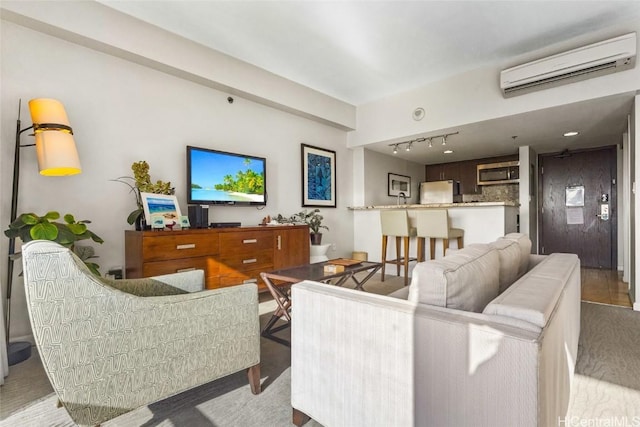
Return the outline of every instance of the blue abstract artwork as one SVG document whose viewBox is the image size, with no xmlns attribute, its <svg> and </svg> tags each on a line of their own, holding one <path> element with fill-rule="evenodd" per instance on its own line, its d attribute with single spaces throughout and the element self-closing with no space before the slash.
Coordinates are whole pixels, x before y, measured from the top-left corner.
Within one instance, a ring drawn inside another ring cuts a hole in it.
<svg viewBox="0 0 640 427">
<path fill-rule="evenodd" d="M 306 207 L 336 207 L 336 155 L 335 151 L 325 149 L 304 144 L 302 144 L 302 183 L 303 187 L 302 196 L 302 205 Z"/>
<path fill-rule="evenodd" d="M 328 201 L 332 199 L 332 175 L 331 160 L 329 157 L 313 154 L 308 154 L 308 174 L 307 172 L 308 180 L 307 184 L 308 192 L 308 198 L 312 200 L 324 200 Z"/>
</svg>

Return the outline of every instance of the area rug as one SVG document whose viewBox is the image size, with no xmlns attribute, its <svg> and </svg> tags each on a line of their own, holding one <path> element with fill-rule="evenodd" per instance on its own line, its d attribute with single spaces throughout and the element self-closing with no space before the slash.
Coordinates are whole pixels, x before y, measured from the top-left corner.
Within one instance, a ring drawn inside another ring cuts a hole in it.
<svg viewBox="0 0 640 427">
<path fill-rule="evenodd" d="M 568 419 L 558 421 L 561 426 L 600 425 L 633 425 L 634 420 L 640 420 L 640 314 L 629 309 L 587 303 L 583 303 L 581 333 L 574 392 L 571 397 Z M 250 427 L 274 427 L 291 426 L 290 387 L 290 349 L 270 340 L 262 339 L 262 382 L 263 392 L 257 396 L 251 395 L 245 373 L 238 373 L 131 412 L 103 424 L 104 427 L 129 426 Z M 42 399 L 35 401 L 1 421 L 0 426 L 74 426 L 64 409 L 55 409 L 56 395 L 50 394 Z M 261 315 L 261 322 L 268 320 L 269 314 Z M 306 426 L 319 427 L 313 420 Z M 289 330 L 281 331 L 286 339 Z"/>
</svg>

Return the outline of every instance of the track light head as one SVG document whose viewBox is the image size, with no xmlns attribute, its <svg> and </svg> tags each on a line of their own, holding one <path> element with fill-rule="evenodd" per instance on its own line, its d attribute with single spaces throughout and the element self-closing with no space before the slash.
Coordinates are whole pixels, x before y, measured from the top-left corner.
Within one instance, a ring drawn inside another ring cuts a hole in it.
<svg viewBox="0 0 640 427">
<path fill-rule="evenodd" d="M 397 143 L 394 147 L 393 152 L 393 154 L 397 154 L 398 152 L 398 145 Z"/>
</svg>

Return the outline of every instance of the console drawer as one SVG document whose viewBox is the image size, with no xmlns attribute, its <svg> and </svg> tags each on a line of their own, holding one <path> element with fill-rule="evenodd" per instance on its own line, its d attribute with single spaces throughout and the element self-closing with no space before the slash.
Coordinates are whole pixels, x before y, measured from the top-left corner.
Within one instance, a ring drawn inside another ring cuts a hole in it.
<svg viewBox="0 0 640 427">
<path fill-rule="evenodd" d="M 273 252 L 274 248 L 274 242 L 273 231 L 254 231 L 250 233 L 246 232 L 236 232 L 220 233 L 220 247 L 222 248 L 221 252 L 224 257 L 231 255 L 239 255 L 250 254 L 259 251 L 268 250 Z"/>
<path fill-rule="evenodd" d="M 208 234 L 204 233 L 200 234 L 187 234 L 165 235 L 155 237 L 151 237 L 143 239 L 142 247 L 143 259 L 144 262 L 165 260 L 174 260 L 186 258 L 199 257 L 209 255 L 213 255 L 218 253 L 218 234 Z"/>
<path fill-rule="evenodd" d="M 226 274 L 221 274 L 219 278 L 220 284 L 221 287 L 232 286 L 247 283 L 257 283 L 260 291 L 268 289 L 260 277 L 260 273 L 265 270 L 259 269 L 255 270 L 243 271 L 227 271 Z"/>
<path fill-rule="evenodd" d="M 266 250 L 253 251 L 249 253 L 243 253 L 226 254 L 220 257 L 220 274 L 223 275 L 227 272 L 258 270 L 265 271 L 273 269 L 273 261 L 274 255 L 272 249 L 264 249 Z"/>
</svg>

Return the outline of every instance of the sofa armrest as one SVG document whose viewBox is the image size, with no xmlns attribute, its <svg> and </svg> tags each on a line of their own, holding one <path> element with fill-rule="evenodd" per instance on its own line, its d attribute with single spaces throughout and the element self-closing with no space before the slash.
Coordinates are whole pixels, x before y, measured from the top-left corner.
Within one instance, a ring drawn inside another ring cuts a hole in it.
<svg viewBox="0 0 640 427">
<path fill-rule="evenodd" d="M 529 257 L 528 272 L 548 257 L 548 255 L 530 254 Z"/>
<path fill-rule="evenodd" d="M 325 426 L 337 425 L 404 426 L 414 425 L 413 408 L 413 352 L 411 344 L 413 340 L 413 320 L 414 304 L 403 300 L 307 281 L 292 285 L 291 360 L 291 405 Z"/>
</svg>

